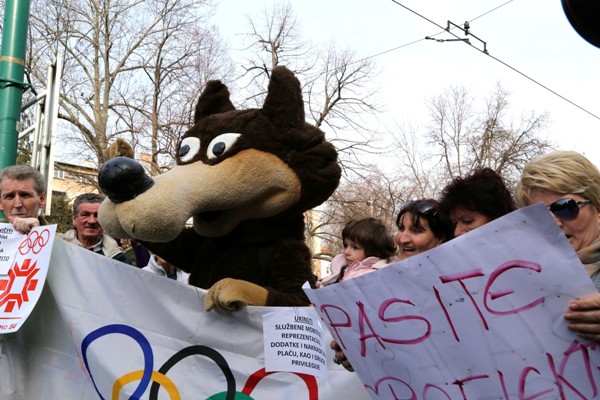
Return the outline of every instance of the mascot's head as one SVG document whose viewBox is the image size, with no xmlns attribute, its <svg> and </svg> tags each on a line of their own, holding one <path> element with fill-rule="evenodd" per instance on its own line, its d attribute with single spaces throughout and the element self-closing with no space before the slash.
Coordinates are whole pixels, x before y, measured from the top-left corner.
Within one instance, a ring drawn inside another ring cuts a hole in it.
<svg viewBox="0 0 600 400">
<path fill-rule="evenodd" d="M 209 81 L 198 101 L 194 116 L 194 125 L 183 136 L 177 148 L 176 166 L 169 171 L 151 179 L 135 161 L 124 157 L 118 157 L 105 163 L 99 173 L 100 188 L 109 196 L 100 207 L 100 222 L 107 233 L 116 237 L 159 242 L 171 241 L 180 233 L 189 219 L 193 218 L 194 229 L 201 235 L 212 237 L 225 236 L 245 221 L 297 215 L 324 202 L 337 187 L 341 173 L 334 147 L 325 140 L 323 131 L 306 123 L 300 84 L 292 72 L 284 67 L 276 67 L 272 72 L 268 93 L 262 108 L 258 109 L 236 110 L 230 100 L 227 87 L 219 81 Z"/>
</svg>

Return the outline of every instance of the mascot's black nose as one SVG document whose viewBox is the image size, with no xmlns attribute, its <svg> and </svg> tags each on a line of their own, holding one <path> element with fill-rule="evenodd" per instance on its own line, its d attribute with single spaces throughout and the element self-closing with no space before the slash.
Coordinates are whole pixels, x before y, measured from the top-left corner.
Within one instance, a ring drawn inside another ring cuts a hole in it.
<svg viewBox="0 0 600 400">
<path fill-rule="evenodd" d="M 117 157 L 106 162 L 101 168 L 98 175 L 98 180 L 100 188 L 109 198 L 113 203 L 121 203 L 132 199 L 143 193 L 154 185 L 154 181 L 145 173 L 144 169 L 139 163 L 132 159 L 125 157 Z"/>
</svg>

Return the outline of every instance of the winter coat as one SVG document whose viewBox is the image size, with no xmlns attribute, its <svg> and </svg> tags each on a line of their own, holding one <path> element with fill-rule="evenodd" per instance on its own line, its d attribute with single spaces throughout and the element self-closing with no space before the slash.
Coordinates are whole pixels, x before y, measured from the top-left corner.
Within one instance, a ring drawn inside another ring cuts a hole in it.
<svg viewBox="0 0 600 400">
<path fill-rule="evenodd" d="M 105 234 L 102 234 L 102 246 L 101 250 L 95 252 L 98 254 L 104 255 L 108 257 L 122 262 L 128 264 L 132 265 L 132 263 L 122 250 L 117 241 L 111 237 Z M 77 236 L 77 232 L 74 228 L 69 230 L 62 234 L 58 234 L 57 236 L 66 241 L 77 245 L 84 248 L 86 247 L 78 240 Z"/>
<path fill-rule="evenodd" d="M 391 264 L 399 261 L 399 259 L 395 256 L 390 259 L 382 259 L 374 256 L 368 257 L 362 261 L 355 261 L 349 267 L 347 265 L 344 254 L 339 254 L 331 260 L 331 274 L 318 281 L 318 285 L 319 287 L 328 285 L 356 277 L 385 267 Z M 340 275 L 343 270 L 343 275 L 340 280 Z"/>
</svg>

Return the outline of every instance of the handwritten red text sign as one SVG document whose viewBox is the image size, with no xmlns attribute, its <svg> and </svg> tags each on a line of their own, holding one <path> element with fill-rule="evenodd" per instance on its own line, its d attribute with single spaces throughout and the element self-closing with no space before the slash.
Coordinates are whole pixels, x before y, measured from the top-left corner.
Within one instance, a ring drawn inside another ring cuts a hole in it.
<svg viewBox="0 0 600 400">
<path fill-rule="evenodd" d="M 595 289 L 568 242 L 542 205 L 522 209 L 435 249 L 374 273 L 325 288 L 306 291 L 320 316 L 344 351 L 374 399 L 589 399 L 599 397 L 600 375 L 600 350 L 595 343 L 581 340 L 567 328 L 562 315 L 571 299 L 595 293 Z"/>
</svg>

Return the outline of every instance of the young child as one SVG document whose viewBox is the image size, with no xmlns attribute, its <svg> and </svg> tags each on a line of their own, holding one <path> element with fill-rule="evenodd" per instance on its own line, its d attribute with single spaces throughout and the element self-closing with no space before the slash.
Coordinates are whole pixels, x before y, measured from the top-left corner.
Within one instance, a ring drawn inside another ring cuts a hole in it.
<svg viewBox="0 0 600 400">
<path fill-rule="evenodd" d="M 344 251 L 331 260 L 331 274 L 318 281 L 318 287 L 325 286 L 362 275 L 382 268 L 398 260 L 395 256 L 396 248 L 391 235 L 382 221 L 378 219 L 372 217 L 348 221 L 342 232 L 342 236 Z"/>
</svg>

